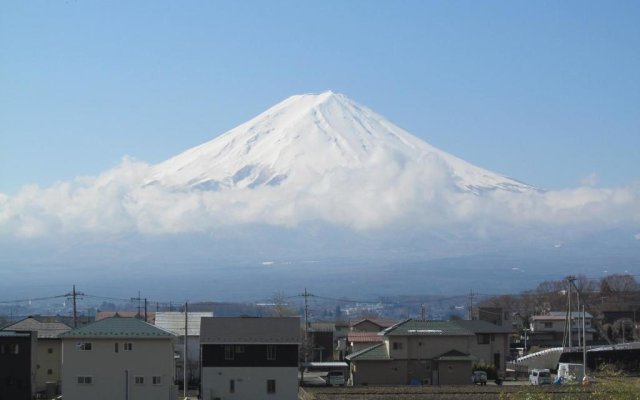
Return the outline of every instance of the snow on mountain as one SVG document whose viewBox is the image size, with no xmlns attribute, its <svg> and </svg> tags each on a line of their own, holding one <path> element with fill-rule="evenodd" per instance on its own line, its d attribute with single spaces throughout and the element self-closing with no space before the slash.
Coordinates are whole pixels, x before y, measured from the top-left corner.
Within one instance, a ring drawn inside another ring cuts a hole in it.
<svg viewBox="0 0 640 400">
<path fill-rule="evenodd" d="M 153 172 L 144 185 L 158 185 L 179 190 L 194 189 L 216 191 L 235 188 L 279 187 L 304 184 L 325 174 L 341 169 L 347 173 L 355 171 L 366 174 L 368 166 L 384 160 L 392 160 L 398 165 L 429 169 L 435 159 L 449 170 L 454 185 L 462 191 L 477 193 L 487 190 L 501 189 L 513 192 L 522 192 L 532 190 L 531 186 L 478 167 L 434 147 L 392 123 L 378 114 L 343 95 L 328 91 L 323 93 L 292 96 L 245 123 L 206 143 L 199 145 L 153 167 Z"/>
</svg>

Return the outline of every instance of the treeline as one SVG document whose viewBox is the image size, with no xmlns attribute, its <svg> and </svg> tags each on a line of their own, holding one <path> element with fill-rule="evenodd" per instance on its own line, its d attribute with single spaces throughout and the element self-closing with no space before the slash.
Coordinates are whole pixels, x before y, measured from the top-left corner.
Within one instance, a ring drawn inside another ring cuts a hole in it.
<svg viewBox="0 0 640 400">
<path fill-rule="evenodd" d="M 577 312 L 576 303 L 584 304 L 586 311 L 594 316 L 594 325 L 600 332 L 601 336 L 611 342 L 618 342 L 624 340 L 638 340 L 638 333 L 635 328 L 640 316 L 640 285 L 633 275 L 625 274 L 612 274 L 599 279 L 592 279 L 582 275 L 572 277 L 573 282 L 572 293 L 572 309 Z M 522 292 L 516 295 L 505 295 L 493 297 L 483 300 L 478 306 L 493 307 L 501 307 L 506 310 L 510 310 L 515 315 L 515 322 L 523 327 L 528 327 L 530 317 L 536 315 L 545 315 L 552 311 L 566 311 L 568 306 L 568 294 L 570 286 L 570 279 L 543 281 L 535 289 Z"/>
</svg>

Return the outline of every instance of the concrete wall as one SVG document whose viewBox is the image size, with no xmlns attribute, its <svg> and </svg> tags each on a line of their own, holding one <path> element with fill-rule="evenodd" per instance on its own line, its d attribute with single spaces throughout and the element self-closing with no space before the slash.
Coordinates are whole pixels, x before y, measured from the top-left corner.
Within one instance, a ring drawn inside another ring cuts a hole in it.
<svg viewBox="0 0 640 400">
<path fill-rule="evenodd" d="M 351 365 L 351 381 L 354 386 L 367 385 L 405 385 L 409 383 L 407 380 L 407 364 L 405 360 L 399 361 L 367 361 L 353 362 Z"/>
<path fill-rule="evenodd" d="M 438 361 L 437 381 L 433 384 L 444 385 L 466 385 L 471 384 L 471 379 L 472 371 L 471 362 L 467 361 Z"/>
<path fill-rule="evenodd" d="M 508 334 L 493 334 L 494 340 L 490 340 L 488 344 L 478 344 L 477 336 L 470 339 L 470 354 L 478 358 L 477 363 L 490 364 L 494 364 L 494 354 L 499 353 L 500 355 L 500 365 L 495 366 L 500 370 L 504 372 L 505 368 L 505 359 L 508 352 Z"/>
<path fill-rule="evenodd" d="M 128 383 L 128 400 L 176 400 L 176 390 L 173 384 L 174 369 L 173 345 L 171 339 L 122 339 L 116 340 L 88 339 L 62 339 L 62 392 L 65 400 L 104 400 L 127 399 L 126 387 Z M 76 343 L 81 341 L 92 343 L 92 350 L 84 351 L 76 349 Z M 92 376 L 92 384 L 78 384 L 78 376 Z M 133 343 L 133 351 L 124 351 L 124 342 Z M 134 379 L 138 376 L 144 377 L 144 384 L 136 384 Z M 161 378 L 161 384 L 153 384 L 152 379 L 155 375 Z M 115 342 L 119 344 L 118 353 L 115 352 Z"/>
<path fill-rule="evenodd" d="M 298 396 L 298 369 L 294 367 L 205 367 L 202 371 L 201 390 L 202 400 L 213 400 L 217 398 L 228 400 L 250 399 L 257 400 L 267 399 L 272 400 L 296 400 Z M 267 393 L 267 380 L 276 380 L 276 394 Z M 230 390 L 230 380 L 234 380 L 234 394 Z"/>
<path fill-rule="evenodd" d="M 59 384 L 61 380 L 62 348 L 62 343 L 60 339 L 38 339 L 37 346 L 36 391 L 45 391 L 47 382 L 55 382 Z"/>
</svg>

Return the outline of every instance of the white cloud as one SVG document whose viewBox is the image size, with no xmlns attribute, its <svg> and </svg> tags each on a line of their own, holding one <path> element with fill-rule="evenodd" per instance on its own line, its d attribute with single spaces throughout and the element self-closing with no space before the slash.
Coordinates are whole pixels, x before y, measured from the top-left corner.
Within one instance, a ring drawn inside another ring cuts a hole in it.
<svg viewBox="0 0 640 400">
<path fill-rule="evenodd" d="M 45 188 L 26 186 L 14 196 L 0 195 L 0 234 L 22 237 L 85 233 L 106 234 L 137 232 L 145 234 L 166 234 L 190 232 L 206 232 L 221 226 L 257 223 L 292 227 L 307 221 L 321 220 L 362 231 L 387 227 L 418 226 L 444 230 L 461 228 L 480 237 L 498 226 L 524 230 L 533 225 L 554 229 L 561 226 L 578 226 L 582 229 L 601 229 L 640 222 L 640 185 L 612 188 L 582 187 L 558 191 L 518 193 L 495 191 L 480 196 L 457 190 L 451 182 L 450 170 L 437 159 L 428 160 L 428 168 L 419 168 L 381 157 L 363 170 L 349 171 L 339 168 L 322 176 L 309 177 L 278 187 L 262 187 L 255 189 L 233 189 L 216 192 L 198 191 L 181 191 L 143 184 L 152 171 L 148 164 L 125 159 L 115 168 L 95 177 L 84 177 Z"/>
</svg>

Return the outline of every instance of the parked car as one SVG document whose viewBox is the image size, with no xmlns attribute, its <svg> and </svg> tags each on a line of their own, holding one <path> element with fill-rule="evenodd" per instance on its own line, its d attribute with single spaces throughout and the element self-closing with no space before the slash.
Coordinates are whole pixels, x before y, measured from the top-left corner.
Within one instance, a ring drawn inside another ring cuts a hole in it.
<svg viewBox="0 0 640 400">
<path fill-rule="evenodd" d="M 487 382 L 487 375 L 486 371 L 478 370 L 473 372 L 472 379 L 472 383 L 475 384 L 480 384 L 481 386 L 485 386 Z"/>
<path fill-rule="evenodd" d="M 551 375 L 549 369 L 534 369 L 530 371 L 529 377 L 529 381 L 531 385 L 536 385 L 551 384 L 552 382 Z"/>
<path fill-rule="evenodd" d="M 345 384 L 345 379 L 344 372 L 342 371 L 330 371 L 325 378 L 327 386 L 344 386 Z"/>
</svg>

